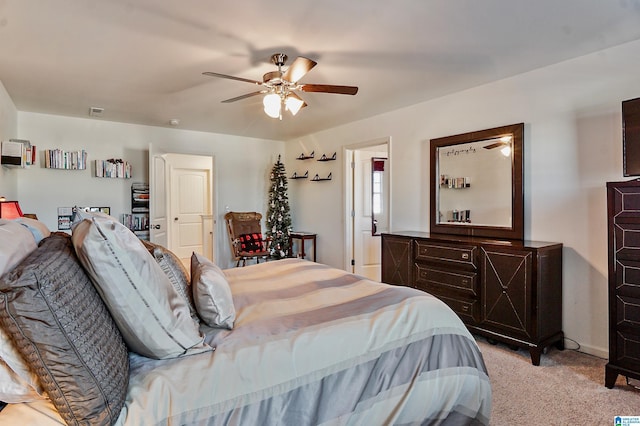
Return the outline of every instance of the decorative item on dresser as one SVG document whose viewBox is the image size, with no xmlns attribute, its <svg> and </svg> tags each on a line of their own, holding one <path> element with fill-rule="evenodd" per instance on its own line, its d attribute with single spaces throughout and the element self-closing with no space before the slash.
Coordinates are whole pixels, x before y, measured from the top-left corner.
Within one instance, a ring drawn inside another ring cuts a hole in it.
<svg viewBox="0 0 640 426">
<path fill-rule="evenodd" d="M 539 365 L 542 351 L 551 344 L 564 350 L 564 335 L 562 331 L 562 243 L 524 241 L 523 179 L 524 125 L 521 123 L 431 140 L 431 190 L 430 233 L 418 232 L 382 233 L 382 282 L 413 287 L 432 293 L 445 302 L 459 315 L 470 331 L 494 341 L 528 349 L 533 365 Z M 443 184 L 443 176 L 465 176 L 459 187 L 465 190 L 453 191 Z M 467 212 L 463 220 L 454 213 Z M 485 173 L 490 167 L 494 173 Z"/>
<path fill-rule="evenodd" d="M 628 378 L 640 379 L 640 240 L 639 236 L 640 224 L 640 179 L 623 182 L 607 182 L 608 244 L 609 327 L 609 361 L 605 368 L 605 386 L 613 389 L 618 375 L 622 374 Z"/>
</svg>

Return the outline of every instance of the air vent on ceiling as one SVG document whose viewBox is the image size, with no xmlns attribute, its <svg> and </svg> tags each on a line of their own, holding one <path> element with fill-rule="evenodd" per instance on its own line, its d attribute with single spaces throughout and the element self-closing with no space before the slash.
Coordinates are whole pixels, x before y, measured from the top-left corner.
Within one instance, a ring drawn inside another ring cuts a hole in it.
<svg viewBox="0 0 640 426">
<path fill-rule="evenodd" d="M 89 116 L 96 117 L 102 117 L 104 110 L 104 108 L 96 107 L 90 107 L 89 112 Z"/>
</svg>

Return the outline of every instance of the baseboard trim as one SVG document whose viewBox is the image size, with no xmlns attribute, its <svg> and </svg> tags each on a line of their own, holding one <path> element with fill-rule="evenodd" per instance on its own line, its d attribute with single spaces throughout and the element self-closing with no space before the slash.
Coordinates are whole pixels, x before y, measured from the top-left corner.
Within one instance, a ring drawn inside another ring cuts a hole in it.
<svg viewBox="0 0 640 426">
<path fill-rule="evenodd" d="M 600 347 L 597 347 L 580 343 L 579 342 L 580 348 L 577 350 L 580 352 L 599 357 L 599 358 L 608 359 L 609 355 L 608 349 L 604 349 Z M 570 344 L 574 342 L 570 341 L 566 348 L 570 349 L 573 346 Z"/>
</svg>

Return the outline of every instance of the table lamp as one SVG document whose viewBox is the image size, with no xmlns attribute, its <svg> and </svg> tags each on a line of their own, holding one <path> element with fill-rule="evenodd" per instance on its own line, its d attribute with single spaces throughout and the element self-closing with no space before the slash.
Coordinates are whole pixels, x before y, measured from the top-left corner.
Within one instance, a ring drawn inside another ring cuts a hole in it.
<svg viewBox="0 0 640 426">
<path fill-rule="evenodd" d="M 23 216 L 21 209 L 17 201 L 10 201 L 0 200 L 0 218 L 5 219 L 15 219 Z"/>
</svg>

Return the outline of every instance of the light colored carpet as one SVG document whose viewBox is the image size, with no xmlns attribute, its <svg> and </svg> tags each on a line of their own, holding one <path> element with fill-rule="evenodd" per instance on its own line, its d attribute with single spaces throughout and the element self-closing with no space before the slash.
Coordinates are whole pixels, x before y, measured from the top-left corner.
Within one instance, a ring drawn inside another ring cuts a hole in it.
<svg viewBox="0 0 640 426">
<path fill-rule="evenodd" d="M 604 386 L 604 367 L 607 360 L 568 349 L 562 351 L 552 348 L 541 356 L 541 366 L 532 366 L 528 351 L 520 350 L 515 351 L 504 345 L 491 345 L 478 336 L 477 340 L 483 355 L 492 384 L 493 402 L 491 425 L 613 425 L 614 416 L 640 416 L 640 390 L 632 386 L 626 384 L 626 378 L 619 376 L 614 389 L 609 389 Z"/>
</svg>

